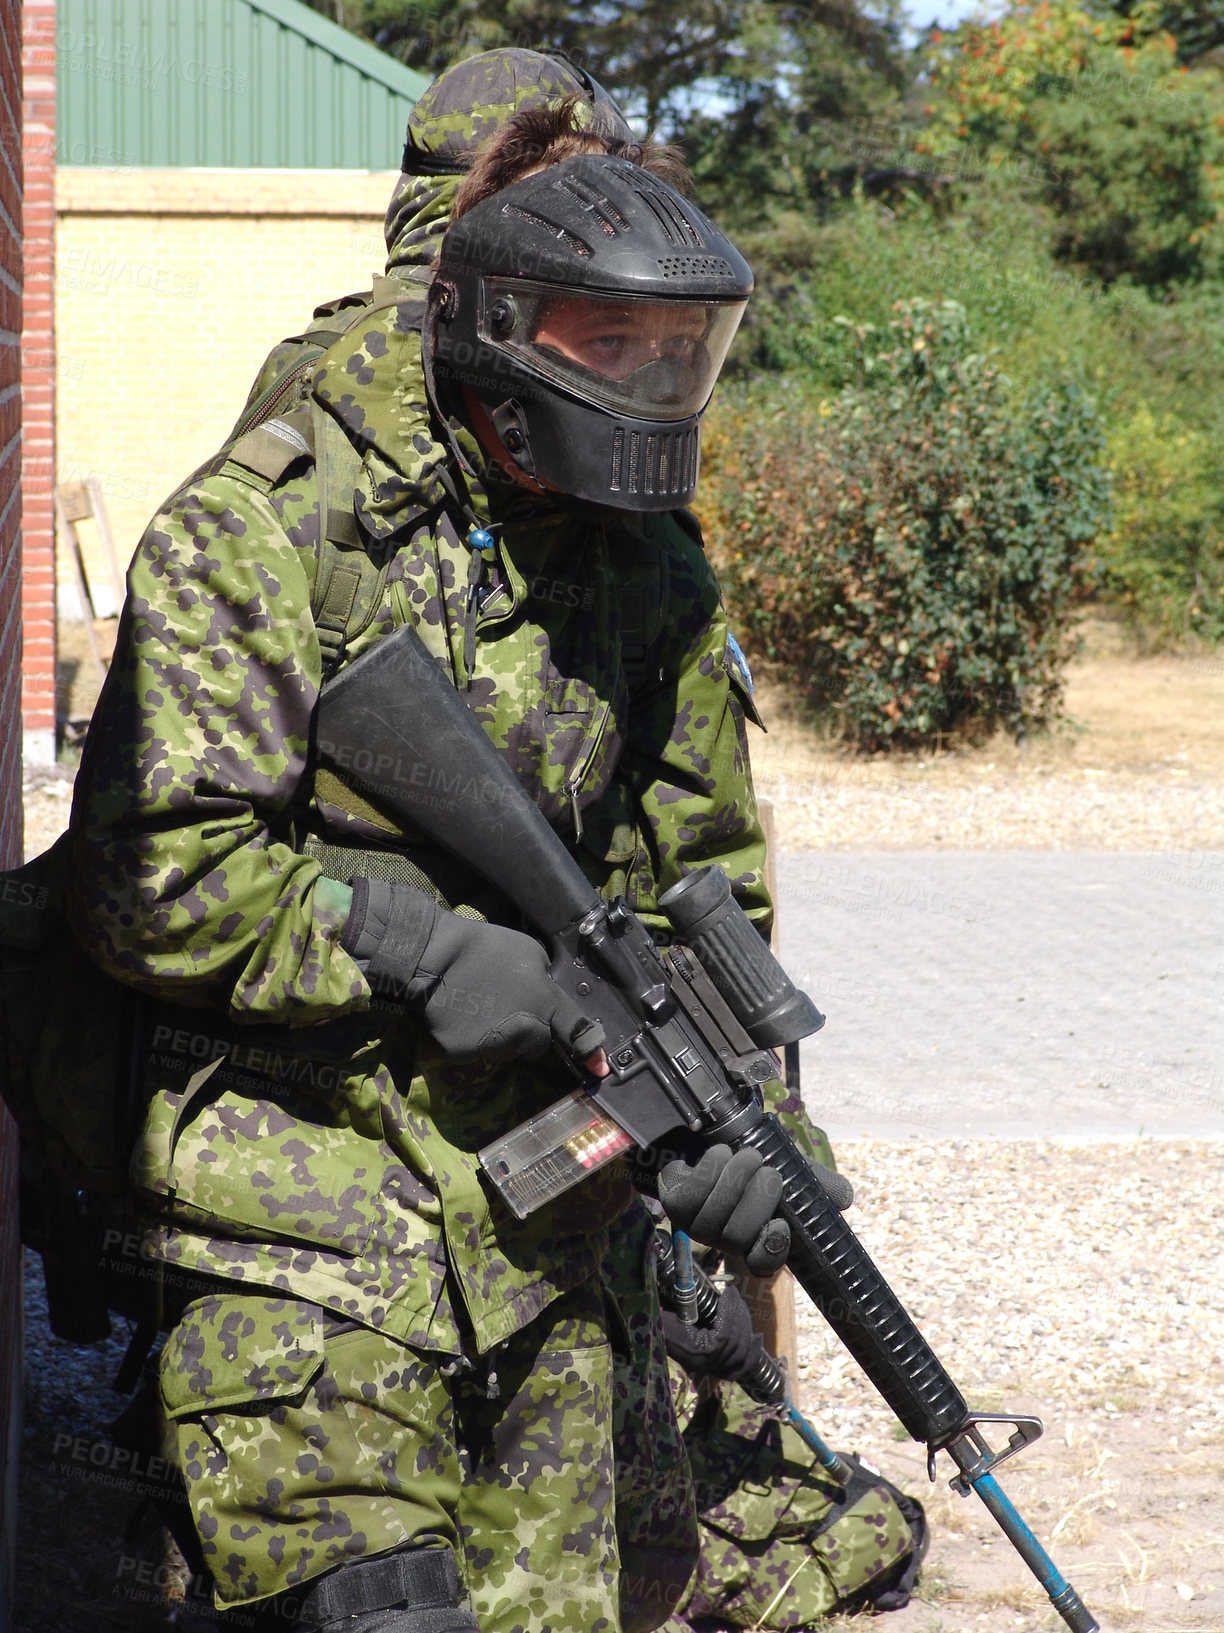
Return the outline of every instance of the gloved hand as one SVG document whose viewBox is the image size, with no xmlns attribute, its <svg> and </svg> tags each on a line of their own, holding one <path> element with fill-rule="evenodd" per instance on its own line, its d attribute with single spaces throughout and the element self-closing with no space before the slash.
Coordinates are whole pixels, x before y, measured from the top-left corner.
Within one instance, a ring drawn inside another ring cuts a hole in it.
<svg viewBox="0 0 1224 1633">
<path fill-rule="evenodd" d="M 554 1041 L 575 1058 L 582 1060 L 604 1044 L 604 1027 L 588 1018 L 550 977 L 545 949 L 528 934 L 440 910 L 409 987 L 409 995 L 444 1054 L 456 1060 L 499 1060 L 542 1057 Z"/>
<path fill-rule="evenodd" d="M 712 1326 L 688 1325 L 667 1308 L 662 1311 L 662 1323 L 667 1353 L 691 1374 L 713 1376 L 734 1381 L 752 1380 L 763 1350 L 763 1341 L 753 1328 L 748 1308 L 735 1286 L 729 1285 L 721 1291 L 716 1319 Z"/>
<path fill-rule="evenodd" d="M 776 1214 L 782 1190 L 781 1176 L 765 1166 L 759 1153 L 746 1147 L 733 1154 L 727 1145 L 710 1145 L 695 1165 L 681 1159 L 670 1162 L 658 1174 L 658 1199 L 673 1222 L 700 1243 L 743 1256 L 751 1274 L 769 1277 L 785 1263 L 790 1245 L 790 1226 Z"/>
<path fill-rule="evenodd" d="M 341 940 L 376 993 L 390 994 L 420 1015 L 444 1054 L 458 1061 L 541 1057 L 554 1042 L 581 1061 L 603 1048 L 604 1032 L 551 980 L 544 948 L 530 935 L 445 910 L 425 891 L 406 884 L 361 878 L 352 880 L 353 905 Z"/>
</svg>

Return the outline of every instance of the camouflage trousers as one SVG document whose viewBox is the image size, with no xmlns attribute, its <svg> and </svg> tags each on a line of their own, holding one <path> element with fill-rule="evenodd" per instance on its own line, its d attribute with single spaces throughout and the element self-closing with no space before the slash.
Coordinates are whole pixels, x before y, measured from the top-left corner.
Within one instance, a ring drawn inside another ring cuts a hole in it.
<svg viewBox="0 0 1224 1633">
<path fill-rule="evenodd" d="M 876 1471 L 853 1456 L 854 1474 L 844 1485 L 827 1474 L 796 1430 L 732 1384 L 723 1383 L 690 1414 L 681 1410 L 699 1510 L 701 1549 L 700 1564 L 664 1633 L 686 1633 L 712 1619 L 721 1627 L 791 1633 L 820 1626 L 833 1610 L 874 1605 L 878 1596 L 894 1586 L 912 1557 L 916 1538 L 905 1507 L 909 1502 Z M 909 1504 L 920 1521 L 921 1509 Z"/>
<path fill-rule="evenodd" d="M 688 1464 L 673 1408 L 648 1264 L 648 1225 L 625 1233 L 601 1280 L 581 1284 L 472 1369 L 457 1368 L 361 1326 L 340 1327 L 315 1305 L 234 1289 L 189 1304 L 162 1353 L 160 1383 L 173 1454 L 180 1468 L 219 1607 L 228 1609 L 282 1594 L 286 1627 L 293 1625 L 292 1595 L 322 1571 L 405 1544 L 450 1546 L 482 1633 L 643 1633 L 663 1623 L 680 1598 L 697 1559 L 696 1519 Z"/>
</svg>

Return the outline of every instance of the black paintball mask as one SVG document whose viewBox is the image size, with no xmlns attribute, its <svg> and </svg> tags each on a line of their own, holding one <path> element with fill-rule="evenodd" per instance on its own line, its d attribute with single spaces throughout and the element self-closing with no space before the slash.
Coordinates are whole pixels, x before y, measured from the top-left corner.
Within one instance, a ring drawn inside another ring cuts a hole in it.
<svg viewBox="0 0 1224 1633">
<path fill-rule="evenodd" d="M 443 240 L 424 338 L 435 378 L 465 421 L 464 387 L 484 409 L 509 457 L 524 474 L 573 498 L 626 511 L 666 511 L 689 503 L 697 484 L 700 421 L 752 290 L 752 271 L 728 238 L 674 188 L 628 160 L 600 155 L 568 160 L 525 178 L 471 209 L 449 228 Z"/>
</svg>

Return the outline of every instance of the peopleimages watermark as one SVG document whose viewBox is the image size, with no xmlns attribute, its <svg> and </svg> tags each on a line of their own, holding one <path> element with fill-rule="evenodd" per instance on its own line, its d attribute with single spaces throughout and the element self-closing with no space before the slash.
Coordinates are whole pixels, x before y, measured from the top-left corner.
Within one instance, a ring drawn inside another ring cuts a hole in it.
<svg viewBox="0 0 1224 1633">
<path fill-rule="evenodd" d="M 1199 850 L 1189 851 L 1153 851 L 1148 854 L 1143 871 L 1144 877 L 1165 884 L 1174 885 L 1208 894 L 1224 895 L 1224 852 Z"/>
<path fill-rule="evenodd" d="M 1224 1110 L 1224 1072 L 1203 1062 L 1177 1060 L 1152 1062 L 1140 1056 L 1107 1054 L 1096 1068 L 1097 1088 L 1129 1095 L 1137 1103 L 1149 1107 L 1153 1118 L 1171 1106 L 1216 1114 Z"/>
<path fill-rule="evenodd" d="M 112 252 L 104 254 L 95 247 L 66 247 L 56 263 L 56 288 L 95 294 L 110 294 L 116 285 L 174 298 L 195 299 L 201 283 L 198 275 L 187 276 L 172 268 L 133 261 L 129 258 Z"/>
<path fill-rule="evenodd" d="M 169 79 L 180 79 L 189 84 L 234 95 L 246 95 L 251 87 L 248 69 L 205 61 L 197 57 L 183 57 L 176 52 L 154 51 L 135 41 L 122 39 L 117 34 L 69 28 L 61 30 L 58 42 L 58 54 L 61 70 L 105 81 L 150 89 Z"/>
<path fill-rule="evenodd" d="M 45 909 L 49 900 L 49 887 L 36 884 L 33 879 L 18 877 L 8 874 L 0 882 L 0 902 L 7 906 L 29 907 L 37 912 Z"/>
<path fill-rule="evenodd" d="M 105 499 L 145 503 L 149 501 L 152 493 L 152 484 L 146 480 L 138 480 L 124 473 L 111 471 L 101 471 L 77 461 L 65 461 L 58 466 L 56 481 L 61 484 L 77 481 L 96 480 L 101 488 Z"/>
<path fill-rule="evenodd" d="M 363 790 L 397 800 L 405 800 L 413 805 L 445 810 L 483 806 L 503 807 L 509 798 L 517 801 L 521 796 L 520 788 L 503 786 L 492 778 L 474 776 L 461 767 L 446 769 L 403 754 L 368 749 L 351 743 L 336 743 L 320 739 L 319 749 L 324 762 L 353 773 Z"/>
<path fill-rule="evenodd" d="M 527 583 L 527 593 L 530 598 L 585 611 L 591 610 L 595 603 L 596 592 L 593 586 L 566 579 L 551 579 L 540 574 Z"/>
<path fill-rule="evenodd" d="M 891 879 L 875 874 L 863 874 L 850 864 L 828 861 L 820 864 L 815 873 L 788 886 L 789 895 L 805 902 L 822 904 L 873 917 L 894 918 L 898 909 L 948 917 L 968 923 L 989 923 L 991 918 L 990 904 L 982 899 L 935 888 L 921 880 Z"/>
<path fill-rule="evenodd" d="M 164 1610 L 171 1604 L 176 1615 L 187 1607 L 192 1617 L 216 1621 L 220 1626 L 220 1616 L 213 1603 L 211 1577 L 193 1574 L 186 1583 L 179 1568 L 172 1563 L 151 1560 L 125 1554 L 120 1557 L 116 1572 L 117 1593 L 129 1602 L 159 1606 Z M 294 1595 L 278 1595 L 259 1601 L 254 1615 L 240 1604 L 225 1609 L 225 1627 L 266 1627 L 269 1618 L 282 1619 L 291 1624 L 297 1624 L 302 1611 L 302 1600 Z"/>
<path fill-rule="evenodd" d="M 86 365 L 84 357 L 69 352 L 57 351 L 51 347 L 31 347 L 23 349 L 23 362 L 28 369 L 55 369 L 59 380 L 79 380 L 84 374 Z"/>
<path fill-rule="evenodd" d="M 343 1087 L 345 1076 L 338 1064 L 284 1051 L 274 1046 L 254 1044 L 187 1028 L 160 1024 L 153 1029 L 150 1041 L 151 1052 L 163 1070 L 182 1072 L 193 1063 L 225 1062 L 227 1069 L 216 1077 L 218 1086 L 258 1088 L 266 1092 L 273 1086 L 306 1087 L 327 1092 Z"/>
<path fill-rule="evenodd" d="M 162 1497 L 177 1495 L 181 1488 L 177 1469 L 168 1459 L 115 1444 L 111 1440 L 95 1439 L 62 1431 L 56 1434 L 53 1441 L 51 1471 L 60 1480 L 83 1481 L 130 1495 Z"/>
</svg>

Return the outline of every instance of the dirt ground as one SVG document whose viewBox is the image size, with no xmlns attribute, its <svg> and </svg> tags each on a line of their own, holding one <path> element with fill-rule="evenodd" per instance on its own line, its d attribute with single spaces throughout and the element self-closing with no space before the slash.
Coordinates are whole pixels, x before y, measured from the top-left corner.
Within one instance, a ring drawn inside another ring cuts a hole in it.
<svg viewBox="0 0 1224 1633">
<path fill-rule="evenodd" d="M 1045 1421 L 1045 1436 L 999 1469 L 999 1483 L 1108 1633 L 1218 1633 L 1224 1626 L 1224 1400 L 1216 1387 L 1224 1364 L 1224 1296 L 1212 1271 L 1224 1228 L 1220 1142 L 1138 1142 L 1092 1147 L 1032 1141 L 861 1141 L 839 1146 L 839 1162 L 857 1191 L 850 1220 L 974 1410 L 1031 1412 Z M 923 1449 L 909 1441 L 816 1315 L 799 1299 L 800 1376 L 806 1407 L 833 1444 L 857 1446 L 926 1507 L 934 1535 L 916 1601 L 879 1624 L 882 1633 L 1052 1633 L 1063 1624 L 980 1502 L 948 1491 L 951 1464 L 941 1456 L 938 1485 L 928 1484 Z"/>
</svg>

